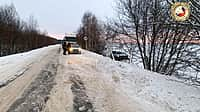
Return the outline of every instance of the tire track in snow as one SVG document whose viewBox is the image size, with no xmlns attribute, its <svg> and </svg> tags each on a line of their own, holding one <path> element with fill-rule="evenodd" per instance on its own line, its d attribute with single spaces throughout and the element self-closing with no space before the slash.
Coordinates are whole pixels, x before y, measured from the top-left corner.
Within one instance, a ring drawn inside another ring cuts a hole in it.
<svg viewBox="0 0 200 112">
<path fill-rule="evenodd" d="M 33 61 L 32 63 L 31 63 L 25 67 L 16 74 L 10 79 L 6 81 L 2 82 L 0 82 L 0 88 L 1 88 L 8 85 L 10 83 L 17 79 L 19 77 L 23 75 L 24 75 L 25 72 L 29 70 L 34 63 Z"/>
<path fill-rule="evenodd" d="M 47 101 L 48 101 L 50 92 L 54 85 L 55 85 L 54 80 L 55 77 L 57 73 L 58 63 L 58 58 L 57 58 L 50 60 L 49 64 L 46 65 L 46 70 L 42 70 L 35 80 L 30 84 L 30 85 L 25 91 L 20 98 L 15 101 L 10 107 L 7 112 L 39 112 L 43 110 L 45 106 Z"/>
<path fill-rule="evenodd" d="M 74 94 L 74 100 L 73 98 L 74 105 L 73 103 L 74 112 L 94 112 L 94 108 L 91 102 L 86 93 L 86 89 L 83 83 L 80 78 L 80 76 L 76 75 L 72 75 L 70 78 L 70 80 L 72 83 L 71 89 L 73 94 Z"/>
</svg>

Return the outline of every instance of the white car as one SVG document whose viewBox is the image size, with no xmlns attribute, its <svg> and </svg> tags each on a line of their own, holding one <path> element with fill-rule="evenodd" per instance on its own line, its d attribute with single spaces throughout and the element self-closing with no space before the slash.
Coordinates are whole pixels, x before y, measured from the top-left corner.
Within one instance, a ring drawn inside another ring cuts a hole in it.
<svg viewBox="0 0 200 112">
<path fill-rule="evenodd" d="M 79 45 L 77 44 L 71 44 L 70 48 L 68 50 L 68 54 L 81 54 L 81 49 Z"/>
</svg>

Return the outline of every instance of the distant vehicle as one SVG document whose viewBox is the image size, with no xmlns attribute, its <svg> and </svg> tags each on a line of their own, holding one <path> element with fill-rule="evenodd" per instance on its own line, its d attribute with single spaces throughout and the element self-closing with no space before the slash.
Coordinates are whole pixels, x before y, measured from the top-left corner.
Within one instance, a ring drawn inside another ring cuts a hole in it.
<svg viewBox="0 0 200 112">
<path fill-rule="evenodd" d="M 65 36 L 63 40 L 63 42 L 72 43 L 77 43 L 77 39 L 75 35 L 68 35 L 70 36 Z"/>
<path fill-rule="evenodd" d="M 113 60 L 113 56 L 115 60 L 120 61 L 125 60 L 129 60 L 129 56 L 125 53 L 120 51 L 112 51 L 111 55 L 110 56 Z"/>
<path fill-rule="evenodd" d="M 68 49 L 68 54 L 81 54 L 81 49 L 79 45 L 77 44 L 71 44 L 69 48 Z"/>
</svg>

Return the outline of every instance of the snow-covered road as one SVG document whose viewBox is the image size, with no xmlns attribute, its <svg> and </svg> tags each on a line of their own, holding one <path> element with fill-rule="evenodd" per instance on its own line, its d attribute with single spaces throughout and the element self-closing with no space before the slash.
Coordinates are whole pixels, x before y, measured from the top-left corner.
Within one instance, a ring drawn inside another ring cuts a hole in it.
<svg viewBox="0 0 200 112">
<path fill-rule="evenodd" d="M 60 56 L 61 57 L 59 71 L 57 75 L 57 84 L 52 91 L 50 99 L 47 104 L 47 106 L 46 110 L 53 112 L 58 111 L 63 112 L 68 111 L 66 112 L 70 112 L 74 109 L 73 105 L 76 101 L 72 98 L 74 97 L 75 99 L 76 95 L 72 92 L 71 87 L 73 84 L 72 78 L 75 77 L 80 77 L 80 79 L 84 85 L 86 89 L 80 98 L 79 100 L 85 100 L 81 98 L 88 97 L 87 101 L 85 102 L 89 102 L 92 103 L 94 108 L 93 109 L 98 112 L 148 112 L 143 109 L 142 105 L 141 105 L 137 102 L 133 100 L 128 98 L 121 90 L 118 86 L 117 81 L 118 79 L 113 80 L 108 78 L 109 77 L 105 77 L 106 74 L 98 69 L 98 65 L 99 61 L 103 61 L 103 57 L 86 51 L 82 51 L 82 55 L 78 55 Z M 86 105 L 82 104 L 75 104 L 76 105 L 80 105 L 79 109 L 84 108 L 89 110 Z M 107 74 L 112 76 L 113 72 L 109 72 L 111 73 Z M 110 68 L 104 68 L 104 70 L 108 70 Z"/>
<path fill-rule="evenodd" d="M 19 111 L 20 110 L 34 109 L 45 112 L 94 112 L 92 111 L 99 112 L 200 112 L 200 88 L 178 82 L 177 78 L 171 77 L 167 77 L 138 68 L 134 65 L 130 65 L 125 63 L 117 62 L 105 57 L 83 50 L 81 55 L 62 55 L 62 52 L 58 53 L 60 46 L 53 46 L 37 50 L 26 53 L 14 55 L 10 58 L 6 57 L 0 58 L 0 63 L 4 69 L 0 69 L 4 75 L 1 76 L 1 82 L 14 79 L 6 85 L 0 88 L 0 112 L 6 112 L 9 108 L 9 111 L 15 110 Z M 15 73 L 24 69 L 24 68 L 28 68 L 20 77 L 16 77 Z M 25 61 L 15 61 L 18 56 L 27 60 Z M 13 71 L 8 68 L 19 65 L 15 71 Z M 6 62 L 12 62 L 12 66 L 10 64 L 6 65 Z M 8 76 L 6 72 L 9 69 Z M 12 59 L 13 61 L 8 61 Z M 35 98 L 32 100 L 27 100 Z"/>
<path fill-rule="evenodd" d="M 0 71 L 5 71 L 0 74 L 0 78 L 2 82 L 7 82 L 0 89 L 0 112 L 6 112 L 13 103 L 24 94 L 24 93 L 31 84 L 40 73 L 40 72 L 46 68 L 45 66 L 53 59 L 55 59 L 55 57 L 58 53 L 58 46 L 50 46 L 52 47 L 48 47 L 32 51 L 25 53 L 19 54 L 3 57 L 0 58 L 0 65 L 4 66 L 2 67 L 1 67 Z M 15 75 L 19 73 L 23 73 L 20 75 Z M 6 63 L 7 61 L 7 64 L 3 64 L 1 63 Z M 13 69 L 14 66 L 17 69 Z M 26 69 L 26 71 L 23 70 Z M 29 66 L 26 65 L 28 64 Z"/>
<path fill-rule="evenodd" d="M 55 49 L 55 46 L 49 46 L 51 47 L 46 47 L 39 49 L 28 52 L 18 54 L 2 57 L 0 59 L 0 87 L 7 85 L 10 81 L 11 82 L 28 70 L 34 63 L 37 63 L 43 60 L 44 60 L 45 57 L 50 54 L 49 51 L 53 52 L 50 50 Z M 57 49 L 58 45 L 56 48 Z"/>
</svg>

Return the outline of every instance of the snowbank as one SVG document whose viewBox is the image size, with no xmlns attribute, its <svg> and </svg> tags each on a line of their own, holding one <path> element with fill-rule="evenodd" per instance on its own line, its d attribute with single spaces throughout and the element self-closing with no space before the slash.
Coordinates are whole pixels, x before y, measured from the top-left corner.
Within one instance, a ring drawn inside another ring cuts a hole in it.
<svg viewBox="0 0 200 112">
<path fill-rule="evenodd" d="M 158 108 L 157 110 L 160 112 L 200 112 L 200 88 L 196 86 L 185 84 L 181 82 L 179 82 L 177 78 L 173 77 L 163 76 L 163 75 L 147 71 L 137 67 L 138 66 L 127 64 L 128 63 L 116 62 L 112 61 L 111 59 L 100 56 L 93 53 L 87 52 L 86 54 L 85 52 L 86 57 L 92 57 L 90 58 L 99 60 L 96 63 L 96 68 L 104 74 L 104 77 L 115 82 L 120 92 L 124 92 L 129 98 L 136 100 L 141 104 L 144 105 L 144 109 L 146 107 Z M 115 81 L 118 80 L 120 81 Z"/>
</svg>

